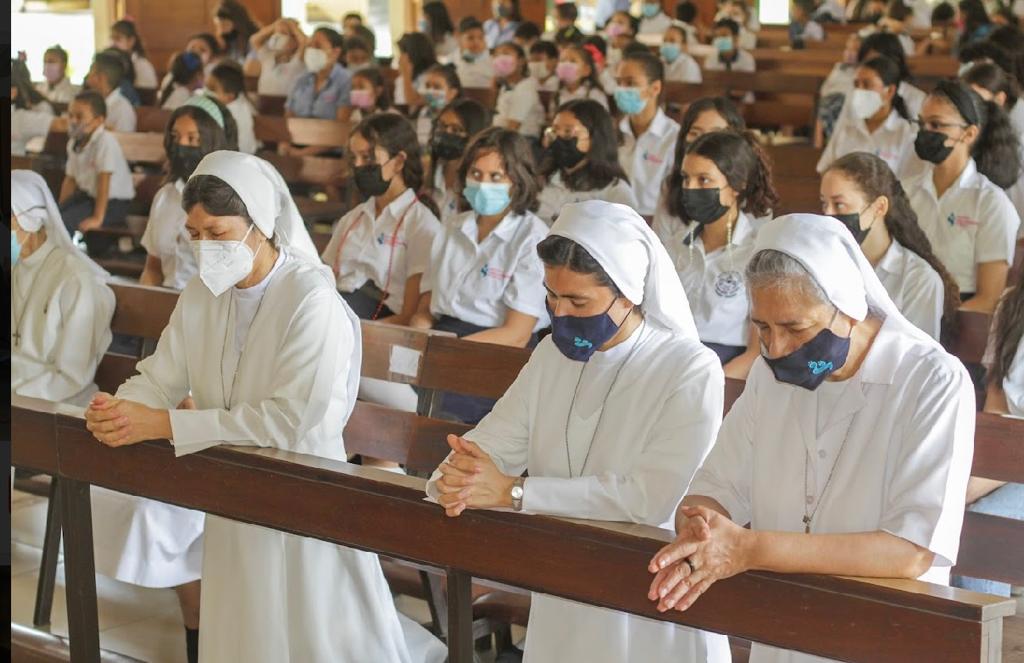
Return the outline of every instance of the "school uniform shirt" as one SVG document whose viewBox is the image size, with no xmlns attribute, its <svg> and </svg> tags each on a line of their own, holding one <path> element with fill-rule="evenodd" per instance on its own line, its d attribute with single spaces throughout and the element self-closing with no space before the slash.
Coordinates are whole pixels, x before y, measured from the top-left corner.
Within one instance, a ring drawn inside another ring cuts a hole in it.
<svg viewBox="0 0 1024 663">
<path fill-rule="evenodd" d="M 833 162 L 846 155 L 855 152 L 867 152 L 879 157 L 897 174 L 902 173 L 910 156 L 915 151 L 913 146 L 917 133 L 917 128 L 893 109 L 883 122 L 874 132 L 870 132 L 865 120 L 856 118 L 849 114 L 841 117 L 828 141 L 816 167 L 818 173 L 824 173 Z"/>
<path fill-rule="evenodd" d="M 437 206 L 440 214 L 439 218 L 442 224 L 446 223 L 448 219 L 458 214 L 458 201 L 459 197 L 453 190 L 449 189 L 446 185 L 441 167 L 437 167 L 434 177 L 434 188 L 432 194 L 433 199 Z"/>
<path fill-rule="evenodd" d="M 1017 102 L 1013 107 L 1007 110 L 1007 114 L 1011 124 L 1015 128 L 1019 135 L 1024 135 L 1024 102 Z"/>
<path fill-rule="evenodd" d="M 741 26 L 737 40 L 737 44 L 741 50 L 751 50 L 757 48 L 757 34 L 743 26 Z"/>
<path fill-rule="evenodd" d="M 291 58 L 279 63 L 276 54 L 265 45 L 258 48 L 253 56 L 260 64 L 260 72 L 257 84 L 257 93 L 261 95 L 276 96 L 288 96 L 299 79 L 308 73 L 299 50 Z"/>
<path fill-rule="evenodd" d="M 553 74 L 544 79 L 537 79 L 538 90 L 541 92 L 547 92 L 554 93 L 558 91 L 560 86 L 560 81 L 556 75 Z"/>
<path fill-rule="evenodd" d="M 254 133 L 254 110 L 251 104 L 244 94 L 240 94 L 226 106 L 235 121 L 237 127 L 239 151 L 250 154 L 255 154 L 259 146 Z"/>
<path fill-rule="evenodd" d="M 459 57 L 460 50 L 458 41 L 454 34 L 449 32 L 445 34 L 442 40 L 435 44 L 435 53 L 439 62 L 446 64 L 453 62 Z"/>
<path fill-rule="evenodd" d="M 636 197 L 630 184 L 625 180 L 617 179 L 604 188 L 581 191 L 570 189 L 565 183 L 560 170 L 552 174 L 547 183 L 538 196 L 539 207 L 537 214 L 545 224 L 549 226 L 554 222 L 563 206 L 567 204 L 589 200 L 602 200 L 608 202 L 623 204 L 635 209 L 637 205 Z"/>
<path fill-rule="evenodd" d="M 77 187 L 94 199 L 96 196 L 96 182 L 98 174 L 102 172 L 110 172 L 109 199 L 130 200 L 136 195 L 131 173 L 119 143 L 111 133 L 101 126 L 94 131 L 81 151 L 76 151 L 73 146 L 74 141 L 68 141 L 65 174 L 75 179 Z"/>
<path fill-rule="evenodd" d="M 919 224 L 931 243 L 935 254 L 952 274 L 962 293 L 976 293 L 977 264 L 1002 260 L 1012 265 L 1014 256 L 1015 242 L 1020 219 L 1010 200 L 1004 191 L 979 172 L 973 159 L 969 160 L 962 174 L 940 198 L 936 194 L 932 176 L 934 164 L 924 163 L 919 174 L 902 183 L 917 216 Z"/>
<path fill-rule="evenodd" d="M 515 21 L 509 21 L 503 28 L 498 19 L 494 18 L 485 21 L 483 25 L 483 30 L 486 44 L 488 48 L 492 50 L 500 44 L 513 40 L 515 31 L 519 24 Z"/>
<path fill-rule="evenodd" d="M 136 112 L 131 104 L 123 95 L 119 89 L 114 89 L 105 99 L 107 109 L 106 126 L 113 131 L 128 133 L 135 132 L 137 124 Z"/>
<path fill-rule="evenodd" d="M 69 104 L 81 90 L 80 86 L 74 85 L 66 76 L 51 88 L 47 81 L 43 81 L 35 84 L 36 90 L 42 94 L 50 101 L 56 103 Z"/>
<path fill-rule="evenodd" d="M 638 34 L 646 34 L 663 35 L 668 28 L 672 26 L 673 22 L 671 18 L 663 12 L 660 12 L 653 17 L 648 18 L 646 17 L 642 18 L 639 24 Z"/>
<path fill-rule="evenodd" d="M 420 292 L 431 292 L 431 313 L 436 319 L 446 315 L 482 327 L 493 328 L 503 326 L 510 310 L 538 318 L 533 331 L 538 331 L 549 324 L 545 306 L 544 269 L 536 250 L 536 245 L 547 236 L 548 227 L 532 212 L 522 214 L 508 213 L 482 241 L 478 242 L 477 214 L 472 210 L 448 219 L 443 230 L 436 235 L 431 250 L 430 265 L 421 282 Z"/>
<path fill-rule="evenodd" d="M 1007 405 L 1009 414 L 1018 417 L 1024 417 L 1024 337 L 1019 342 L 1009 366 L 1005 368 L 1001 386 L 1003 390 Z M 990 370 L 995 360 L 996 346 L 996 330 L 1000 321 L 1002 301 L 996 311 L 991 326 L 982 363 L 986 370 Z M 1004 293 L 1002 302 L 1005 302 L 1007 297 L 1013 292 L 1012 287 Z"/>
<path fill-rule="evenodd" d="M 540 100 L 536 79 L 525 77 L 512 87 L 501 86 L 496 103 L 496 108 L 493 125 L 497 126 L 506 127 L 509 120 L 521 123 L 517 130 L 522 136 L 538 138 L 544 121 L 544 108 Z"/>
<path fill-rule="evenodd" d="M 307 73 L 298 79 L 286 100 L 286 109 L 298 117 L 326 119 L 333 120 L 337 118 L 338 108 L 350 105 L 351 74 L 339 64 L 334 64 L 322 90 L 317 92 L 315 86 L 316 74 L 312 72 Z"/>
<path fill-rule="evenodd" d="M 739 347 L 747 346 L 750 333 L 749 310 L 749 296 L 744 274 L 745 268 L 753 254 L 756 236 L 763 223 L 741 211 L 732 231 L 732 244 L 723 246 L 708 254 L 699 235 L 691 242 L 686 241 L 698 224 L 684 222 L 677 217 L 671 216 L 662 203 L 656 212 L 652 226 L 671 257 L 687 296 L 701 341 Z"/>
<path fill-rule="evenodd" d="M 649 322 L 640 326 L 623 342 L 583 363 L 565 358 L 548 337 L 540 342 L 514 383 L 484 419 L 466 436 L 490 455 L 501 472 L 514 477 L 527 470 L 522 510 L 527 513 L 596 520 L 630 522 L 671 528 L 672 513 L 713 442 L 721 418 L 724 378 L 717 356 L 694 339 L 677 336 Z M 525 663 L 654 661 L 723 662 L 732 660 L 725 637 L 533 592 L 524 656 Z M 436 497 L 439 471 L 427 483 L 427 494 Z"/>
<path fill-rule="evenodd" d="M 945 291 L 941 276 L 922 258 L 902 245 L 894 239 L 889 248 L 875 267 L 875 272 L 896 306 L 907 320 L 936 340 L 940 339 L 942 317 L 944 305 Z"/>
<path fill-rule="evenodd" d="M 436 116 L 432 110 L 424 107 L 415 119 L 415 128 L 419 145 L 423 148 L 427 148 L 429 145 L 431 131 L 436 120 Z"/>
<path fill-rule="evenodd" d="M 834 94 L 838 94 L 847 95 L 854 87 L 854 79 L 857 67 L 857 64 L 837 63 L 832 69 L 822 85 L 819 94 L 821 98 Z"/>
<path fill-rule="evenodd" d="M 468 62 L 461 56 L 455 60 L 456 72 L 463 88 L 491 88 L 494 81 L 494 75 L 492 63 L 489 53 L 483 52 L 472 62 Z M 551 77 L 555 79 L 557 85 L 557 77 Z"/>
<path fill-rule="evenodd" d="M 814 41 L 819 42 L 824 40 L 825 36 L 824 28 L 817 21 L 811 20 L 805 24 L 800 34 L 801 39 L 805 41 Z"/>
<path fill-rule="evenodd" d="M 609 64 L 599 76 L 602 87 L 608 95 L 613 95 L 617 85 L 615 78 L 615 71 L 617 67 Z"/>
<path fill-rule="evenodd" d="M 659 106 L 656 114 L 649 127 L 638 139 L 634 137 L 628 116 L 622 118 L 619 124 L 622 142 L 619 148 L 619 161 L 628 176 L 637 200 L 637 212 L 645 216 L 653 215 L 656 209 L 663 181 L 672 166 L 675 146 L 681 126 L 665 114 Z"/>
<path fill-rule="evenodd" d="M 557 90 L 552 105 L 552 110 L 556 109 L 567 102 L 579 99 L 590 99 L 599 103 L 606 109 L 608 109 L 608 95 L 600 88 L 584 83 L 579 85 L 575 91 L 570 91 L 564 86 L 560 86 Z"/>
<path fill-rule="evenodd" d="M 155 68 L 147 58 L 134 51 L 131 54 L 131 59 L 135 74 L 135 77 L 133 86 L 137 89 L 156 89 L 158 84 L 157 74 Z"/>
<path fill-rule="evenodd" d="M 164 287 L 182 290 L 187 282 L 198 272 L 191 246 L 191 239 L 185 227 L 187 216 L 182 207 L 182 194 L 185 184 L 180 180 L 164 184 L 158 191 L 153 200 L 147 225 L 140 242 L 148 254 L 160 260 Z"/>
<path fill-rule="evenodd" d="M 11 392 L 23 396 L 86 405 L 97 389 L 94 380 L 95 371 L 112 338 L 110 326 L 115 304 L 114 293 L 81 259 L 58 246 L 48 238 L 34 253 L 19 260 L 11 270 Z"/>
<path fill-rule="evenodd" d="M 349 212 L 336 223 L 330 240 L 322 256 L 323 261 L 335 271 L 337 291 L 348 293 L 358 290 L 368 279 L 388 294 L 384 304 L 397 314 L 403 308 L 406 282 L 409 278 L 426 272 L 430 264 L 430 252 L 435 237 L 441 229 L 440 223 L 430 210 L 416 199 L 416 194 L 408 188 L 377 216 L 373 196 Z"/>
<path fill-rule="evenodd" d="M 400 74 L 396 77 L 394 85 L 394 92 L 393 97 L 395 105 L 404 105 L 408 103 L 405 92 L 404 76 Z M 421 73 L 413 79 L 412 85 L 415 90 L 421 90 L 424 84 L 425 73 Z"/>
<path fill-rule="evenodd" d="M 702 82 L 702 75 L 700 66 L 694 58 L 686 53 L 682 53 L 671 63 L 663 62 L 665 69 L 665 80 L 669 82 L 674 82 L 693 83 L 698 84 Z"/>
<path fill-rule="evenodd" d="M 855 376 L 840 382 L 825 382 L 813 391 L 776 381 L 764 359 L 756 358 L 742 394 L 726 416 L 714 446 L 687 492 L 716 499 L 738 524 L 749 523 L 752 530 L 805 532 L 804 516 L 812 513 L 811 534 L 883 531 L 934 552 L 933 566 L 919 578 L 924 581 L 947 585 L 950 568 L 956 562 L 968 478 L 973 453 L 975 413 L 972 382 L 959 361 L 931 343 L 901 332 L 886 319 Z M 753 644 L 750 663 L 813 663 L 827 659 Z"/>
<path fill-rule="evenodd" d="M 726 62 L 721 59 L 720 54 L 717 50 L 706 58 L 704 65 L 704 69 L 710 71 L 723 71 L 754 72 L 756 69 L 756 64 L 752 54 L 745 50 L 741 49 L 737 51 L 736 59 L 731 62 Z"/>
<path fill-rule="evenodd" d="M 183 105 L 192 97 L 193 93 L 188 87 L 175 83 L 172 91 L 162 105 L 162 109 L 172 111 Z"/>
<path fill-rule="evenodd" d="M 26 109 L 17 108 L 11 103 L 11 122 L 10 155 L 22 156 L 26 154 L 26 144 L 33 139 L 45 138 L 48 134 L 54 116 L 48 104 L 44 106 L 46 110 Z M 44 107 L 41 103 L 36 108 Z"/>
</svg>

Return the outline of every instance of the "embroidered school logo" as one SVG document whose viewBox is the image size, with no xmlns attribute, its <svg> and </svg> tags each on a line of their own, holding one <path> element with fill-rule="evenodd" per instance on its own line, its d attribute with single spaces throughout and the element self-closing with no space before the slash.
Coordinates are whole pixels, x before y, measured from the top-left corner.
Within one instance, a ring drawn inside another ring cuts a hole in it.
<svg viewBox="0 0 1024 663">
<path fill-rule="evenodd" d="M 402 238 L 398 237 L 393 234 L 388 234 L 381 232 L 376 239 L 379 246 L 402 247 L 406 246 L 406 242 Z"/>
<path fill-rule="evenodd" d="M 832 362 L 816 361 L 811 361 L 807 363 L 809 368 L 814 375 L 818 375 L 828 370 L 832 370 L 834 367 Z"/>
<path fill-rule="evenodd" d="M 969 217 L 961 215 L 957 215 L 954 213 L 950 213 L 946 220 L 951 227 L 968 228 L 979 225 L 978 221 Z"/>
<path fill-rule="evenodd" d="M 719 274 L 715 279 L 714 288 L 716 295 L 725 298 L 731 298 L 737 295 L 742 288 L 743 284 L 741 273 L 734 271 L 727 271 Z"/>
<path fill-rule="evenodd" d="M 661 165 L 663 163 L 663 159 L 657 155 L 653 154 L 648 151 L 644 151 L 643 156 L 643 160 L 652 163 Z"/>
<path fill-rule="evenodd" d="M 588 341 L 577 336 L 574 339 L 574 343 L 575 347 L 580 348 L 592 348 L 593 346 L 592 342 Z"/>
<path fill-rule="evenodd" d="M 485 278 L 490 277 L 500 281 L 504 281 L 511 278 L 512 274 L 498 268 L 493 268 L 486 264 L 480 269 L 481 276 Z"/>
</svg>

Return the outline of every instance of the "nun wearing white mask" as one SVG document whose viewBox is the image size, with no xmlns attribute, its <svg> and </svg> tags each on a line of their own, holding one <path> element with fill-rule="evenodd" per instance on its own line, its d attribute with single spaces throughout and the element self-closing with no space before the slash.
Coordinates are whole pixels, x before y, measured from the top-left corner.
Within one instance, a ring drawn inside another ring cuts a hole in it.
<svg viewBox="0 0 1024 663">
<path fill-rule="evenodd" d="M 489 414 L 463 438 L 448 436 L 453 452 L 431 477 L 426 489 L 454 518 L 468 508 L 508 507 L 528 513 L 665 526 L 713 442 L 720 423 L 723 404 L 724 376 L 716 355 L 700 343 L 685 294 L 667 252 L 643 219 L 628 206 L 600 201 L 567 204 L 537 250 L 543 263 L 552 334 L 539 343 L 522 372 Z M 730 661 L 726 637 L 534 593 L 523 659 L 528 662 Z"/>
<path fill-rule="evenodd" d="M 185 187 L 183 201 L 200 275 L 187 284 L 153 355 L 138 364 L 139 374 L 121 386 L 116 395 L 98 394 L 86 414 L 88 427 L 104 445 L 121 446 L 151 439 L 170 439 L 178 456 L 225 444 L 271 447 L 345 461 L 342 432 L 353 406 L 359 377 L 361 346 L 358 320 L 337 294 L 330 269 L 321 264 L 287 189 L 271 166 L 256 156 L 219 150 L 204 157 Z M 205 518 L 199 658 L 206 661 L 412 661 L 377 555 L 209 515 Z M 196 409 L 174 410 L 175 405 L 191 393 Z"/>
<path fill-rule="evenodd" d="M 676 517 L 677 540 L 654 555 L 649 570 L 655 574 L 648 596 L 662 610 L 685 610 L 715 581 L 747 570 L 918 579 L 944 585 L 956 560 L 973 445 L 975 402 L 971 379 L 960 362 L 901 315 L 849 231 L 835 218 L 801 214 L 781 217 L 763 226 L 746 272 L 751 298 L 751 318 L 759 331 L 763 354 L 752 366 L 744 391 L 726 416 L 714 448 L 692 482 Z M 818 657 L 753 644 L 751 663 L 823 661 Z"/>
<path fill-rule="evenodd" d="M 13 170 L 11 174 L 11 255 L 13 264 L 11 298 L 11 392 L 23 396 L 85 405 L 96 390 L 93 380 L 99 362 L 111 341 L 110 323 L 115 305 L 114 294 L 106 284 L 108 274 L 74 246 L 63 223 L 58 207 L 46 183 L 39 174 L 26 170 Z"/>
</svg>

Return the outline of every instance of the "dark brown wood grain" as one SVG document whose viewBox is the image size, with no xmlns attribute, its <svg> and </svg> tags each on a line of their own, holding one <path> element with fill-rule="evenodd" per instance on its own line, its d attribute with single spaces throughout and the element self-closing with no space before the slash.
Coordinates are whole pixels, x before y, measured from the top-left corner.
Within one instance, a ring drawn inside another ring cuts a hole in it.
<svg viewBox="0 0 1024 663">
<path fill-rule="evenodd" d="M 136 116 L 137 118 L 136 131 L 141 132 L 155 132 L 163 135 L 166 129 L 168 122 L 173 111 L 149 105 L 143 105 L 136 108 Z"/>
<path fill-rule="evenodd" d="M 432 336 L 425 356 L 421 384 L 424 388 L 437 389 L 482 397 L 497 398 L 503 394 L 515 379 L 529 358 L 531 351 L 526 349 L 460 340 L 453 337 Z"/>
<path fill-rule="evenodd" d="M 981 312 L 958 310 L 956 314 L 956 326 L 957 332 L 954 342 L 947 348 L 950 353 L 958 357 L 962 362 L 970 364 L 980 364 L 984 354 L 991 325 L 991 315 Z"/>
<path fill-rule="evenodd" d="M 450 451 L 445 437 L 449 434 L 463 435 L 470 427 L 463 424 L 419 416 L 413 413 L 394 411 L 379 405 L 358 401 L 344 431 L 345 449 L 348 454 L 357 454 L 400 463 L 411 473 L 428 473 L 436 469 Z"/>
<path fill-rule="evenodd" d="M 1024 584 L 1024 521 L 980 513 L 966 512 L 964 519 L 960 547 L 955 574 L 1004 582 L 1017 586 Z"/>
<path fill-rule="evenodd" d="M 972 469 L 972 475 L 995 480 L 1024 483 L 1024 420 L 987 413 L 978 413 L 976 421 L 975 442 L 975 451 Z"/>
<path fill-rule="evenodd" d="M 178 293 L 173 290 L 157 287 L 121 283 L 112 281 L 109 284 L 115 295 L 116 302 L 114 314 L 111 324 L 111 330 L 116 333 L 147 338 L 158 338 L 162 330 L 166 327 L 178 299 Z"/>
</svg>

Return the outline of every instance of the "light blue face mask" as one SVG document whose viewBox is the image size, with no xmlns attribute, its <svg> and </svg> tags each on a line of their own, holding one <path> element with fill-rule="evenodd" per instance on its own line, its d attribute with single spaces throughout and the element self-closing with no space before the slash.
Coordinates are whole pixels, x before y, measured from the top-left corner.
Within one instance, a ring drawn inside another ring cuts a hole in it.
<svg viewBox="0 0 1024 663">
<path fill-rule="evenodd" d="M 726 53 L 734 50 L 733 37 L 722 36 L 714 38 L 712 43 L 715 49 L 720 53 Z"/>
<path fill-rule="evenodd" d="M 667 43 L 660 46 L 660 54 L 665 61 L 672 64 L 681 54 L 681 49 L 679 45 L 672 43 Z"/>
<path fill-rule="evenodd" d="M 427 104 L 432 110 L 439 110 L 446 105 L 445 93 L 443 91 L 434 89 L 424 89 L 421 93 Z"/>
<path fill-rule="evenodd" d="M 617 87 L 614 93 L 615 103 L 619 110 L 627 114 L 632 115 L 638 114 L 645 108 L 646 104 L 645 100 L 640 96 L 640 89 L 635 87 Z"/>
<path fill-rule="evenodd" d="M 11 230 L 11 263 L 13 267 L 18 262 L 20 255 L 21 250 L 21 246 L 17 239 L 16 231 Z"/>
<path fill-rule="evenodd" d="M 646 3 L 642 3 L 642 12 L 643 16 L 647 18 L 651 18 L 655 16 L 660 12 L 661 8 L 660 3 L 644 2 Z"/>
<path fill-rule="evenodd" d="M 475 212 L 482 216 L 489 216 L 497 214 L 508 207 L 510 200 L 510 193 L 511 185 L 507 183 L 495 183 L 467 181 L 463 194 Z"/>
</svg>

